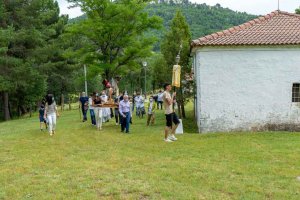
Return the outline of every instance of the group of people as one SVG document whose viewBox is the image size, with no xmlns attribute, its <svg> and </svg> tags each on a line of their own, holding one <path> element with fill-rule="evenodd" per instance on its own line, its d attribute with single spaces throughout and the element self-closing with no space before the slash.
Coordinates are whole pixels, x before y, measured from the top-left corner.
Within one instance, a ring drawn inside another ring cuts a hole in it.
<svg viewBox="0 0 300 200">
<path fill-rule="evenodd" d="M 87 120 L 87 113 L 89 109 L 90 113 L 92 125 L 96 126 L 98 130 L 102 130 L 102 124 L 108 122 L 113 117 L 114 117 L 112 108 L 106 108 L 100 107 L 104 104 L 108 102 L 108 96 L 106 95 L 106 91 L 104 90 L 100 94 L 96 92 L 92 93 L 88 98 L 85 93 L 83 91 L 79 100 L 80 103 L 79 106 L 82 112 L 83 120 L 81 121 L 86 122 Z"/>
<path fill-rule="evenodd" d="M 112 97 L 107 95 L 104 89 L 101 94 L 94 92 L 88 98 L 83 91 L 79 100 L 81 112 L 83 117 L 82 121 L 87 122 L 87 112 L 90 111 L 91 121 L 92 125 L 96 126 L 98 130 L 102 130 L 102 124 L 109 121 L 114 116 L 116 124 L 121 127 L 121 132 L 126 133 L 130 133 L 130 125 L 132 122 L 132 113 L 136 108 L 136 115 L 143 115 L 147 113 L 147 126 L 155 124 L 155 111 L 163 106 L 164 105 L 166 121 L 164 142 L 171 142 L 176 141 L 175 132 L 180 122 L 173 108 L 176 100 L 176 91 L 171 95 L 172 86 L 169 84 L 164 84 L 164 92 L 160 91 L 156 96 L 151 95 L 148 102 L 145 102 L 145 98 L 139 93 L 134 94 L 131 101 L 127 93 L 123 92 L 121 95 Z M 55 134 L 56 126 L 56 120 L 59 115 L 53 94 L 48 94 L 43 101 L 40 107 L 39 112 L 40 128 L 42 132 L 44 125 L 51 137 Z M 145 103 L 147 103 L 147 107 L 145 109 Z M 113 102 L 113 104 L 109 104 L 109 102 Z"/>
<path fill-rule="evenodd" d="M 142 117 L 143 119 L 143 115 L 147 113 L 147 126 L 154 125 L 155 121 L 155 110 L 165 108 L 166 123 L 165 132 L 165 136 L 164 141 L 168 142 L 172 142 L 178 140 L 175 136 L 175 132 L 180 122 L 176 114 L 173 109 L 173 105 L 175 102 L 176 93 L 175 92 L 171 95 L 172 86 L 169 84 L 164 84 L 164 92 L 160 91 L 157 95 L 151 95 L 148 102 L 146 102 L 144 97 L 139 93 L 134 94 L 131 100 L 126 92 L 121 93 L 121 95 L 113 97 L 113 101 L 115 106 L 114 109 L 111 107 L 107 107 L 103 106 L 109 101 L 106 91 L 102 91 L 101 95 L 95 92 L 90 95 L 88 98 L 84 92 L 83 92 L 80 98 L 80 106 L 82 111 L 83 117 L 83 122 L 87 121 L 87 113 L 89 109 L 92 125 L 96 126 L 98 130 L 102 130 L 102 123 L 107 122 L 114 117 L 116 124 L 121 127 L 121 132 L 126 133 L 130 133 L 130 125 L 132 122 L 132 114 L 136 108 L 136 115 Z"/>
<path fill-rule="evenodd" d="M 166 122 L 165 130 L 164 128 L 165 134 L 164 141 L 167 142 L 172 142 L 177 141 L 177 138 L 175 137 L 175 133 L 178 126 L 179 126 L 180 122 L 174 110 L 174 104 L 176 101 L 176 92 L 174 92 L 172 96 L 171 93 L 172 87 L 170 83 L 166 83 L 165 85 L 164 83 L 164 93 L 160 90 L 158 94 L 153 96 L 153 95 L 150 96 L 149 101 L 147 105 L 147 115 L 148 113 L 147 122 L 147 126 L 149 126 L 151 121 L 152 126 L 155 122 L 155 110 L 160 109 L 162 110 L 164 105 L 165 112 Z M 139 94 L 138 93 L 134 100 L 133 104 L 136 106 L 137 116 L 141 110 L 143 112 L 145 111 L 144 106 L 144 101 L 143 97 Z"/>
<path fill-rule="evenodd" d="M 144 97 L 138 92 L 133 94 L 133 107 L 132 111 L 134 111 L 135 106 L 136 108 L 136 115 L 141 117 L 142 118 L 144 117 L 142 116 L 146 113 L 145 108 L 145 101 L 146 97 Z M 155 108 L 163 110 L 163 93 L 161 90 L 155 95 L 151 95 L 148 103 L 148 107 L 149 109 L 149 104 L 150 102 L 152 107 L 152 103 L 156 102 L 155 103 Z"/>
</svg>

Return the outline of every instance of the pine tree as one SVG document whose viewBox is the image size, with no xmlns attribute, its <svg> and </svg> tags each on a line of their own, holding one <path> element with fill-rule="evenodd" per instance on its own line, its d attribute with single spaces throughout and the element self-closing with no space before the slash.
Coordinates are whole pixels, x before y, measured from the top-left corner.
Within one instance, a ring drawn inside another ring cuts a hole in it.
<svg viewBox="0 0 300 200">
<path fill-rule="evenodd" d="M 60 19 L 59 14 L 59 7 L 57 2 L 53 0 L 17 0 L 13 1 L 2 1 L 0 8 L 0 67 L 0 93 L 3 99 L 4 113 L 4 119 L 9 120 L 13 113 L 17 113 L 22 114 L 31 110 L 32 106 L 43 96 L 46 90 L 46 86 L 47 74 L 42 74 L 40 70 L 41 63 L 39 62 L 40 58 L 46 55 L 40 55 L 40 49 L 45 47 L 61 34 L 58 27 Z"/>
</svg>

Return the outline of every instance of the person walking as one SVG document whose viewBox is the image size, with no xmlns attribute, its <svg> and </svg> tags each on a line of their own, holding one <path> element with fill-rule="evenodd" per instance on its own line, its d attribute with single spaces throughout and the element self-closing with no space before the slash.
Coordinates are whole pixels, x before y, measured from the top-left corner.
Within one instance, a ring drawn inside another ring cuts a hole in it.
<svg viewBox="0 0 300 200">
<path fill-rule="evenodd" d="M 176 92 L 175 91 L 171 97 L 171 94 L 170 93 L 172 89 L 172 86 L 168 83 L 164 85 L 164 92 L 162 98 L 164 106 L 166 119 L 165 136 L 164 141 L 167 142 L 172 142 L 177 140 L 177 138 L 175 136 L 175 132 L 180 122 L 176 114 L 173 109 L 173 106 L 174 100 L 176 96 Z M 175 125 L 172 124 L 174 123 Z"/>
<path fill-rule="evenodd" d="M 97 130 L 102 130 L 103 116 L 103 108 L 99 107 L 102 105 L 102 101 L 101 98 L 98 93 L 97 93 L 92 105 L 93 105 L 95 114 L 96 124 Z"/>
<path fill-rule="evenodd" d="M 55 134 L 56 128 L 56 120 L 59 115 L 54 97 L 52 94 L 48 94 L 46 98 L 46 104 L 45 108 L 44 117 L 45 118 L 47 117 L 49 125 L 48 124 L 48 129 L 50 136 L 53 136 Z"/>
<path fill-rule="evenodd" d="M 89 105 L 89 98 L 87 97 L 85 92 L 82 92 L 81 96 L 79 100 L 80 104 L 79 102 L 79 108 L 80 106 L 83 116 L 83 122 L 86 122 L 87 120 L 87 112 Z"/>
<path fill-rule="evenodd" d="M 128 95 L 124 95 L 122 101 L 120 101 L 119 106 L 119 111 L 121 118 L 121 132 L 127 131 L 125 132 L 128 133 L 129 133 L 130 124 L 131 112 L 130 108 L 130 103 Z"/>
<path fill-rule="evenodd" d="M 89 107 L 91 119 L 92 126 L 93 124 L 95 127 L 96 123 L 95 113 L 94 111 L 93 102 L 95 99 L 95 93 L 91 93 L 93 94 L 90 94 L 89 101 Z"/>
<path fill-rule="evenodd" d="M 109 121 L 111 117 L 110 108 L 102 108 L 103 116 L 103 123 L 108 122 L 109 122 Z M 108 96 L 106 95 L 106 91 L 104 90 L 102 91 L 101 100 L 102 104 L 104 104 L 108 102 Z"/>
<path fill-rule="evenodd" d="M 45 117 L 44 119 L 45 111 L 45 105 L 43 104 L 42 103 L 39 109 L 39 116 L 40 126 L 40 130 L 43 131 L 43 126 L 44 124 L 46 130 L 48 128 L 47 126 L 47 122 Z"/>
<path fill-rule="evenodd" d="M 162 93 L 161 89 L 157 95 L 157 109 L 159 109 L 159 106 L 162 111 L 163 107 L 163 91 Z"/>
<path fill-rule="evenodd" d="M 148 127 L 150 123 L 151 120 L 151 125 L 154 125 L 155 121 L 155 112 L 156 106 L 153 96 L 150 96 L 147 108 L 148 112 L 147 125 Z"/>
<path fill-rule="evenodd" d="M 144 99 L 140 93 L 137 93 L 137 95 L 134 100 L 135 101 L 136 109 L 136 115 L 140 117 L 141 118 L 143 118 L 143 116 L 145 112 L 144 103 Z"/>
</svg>

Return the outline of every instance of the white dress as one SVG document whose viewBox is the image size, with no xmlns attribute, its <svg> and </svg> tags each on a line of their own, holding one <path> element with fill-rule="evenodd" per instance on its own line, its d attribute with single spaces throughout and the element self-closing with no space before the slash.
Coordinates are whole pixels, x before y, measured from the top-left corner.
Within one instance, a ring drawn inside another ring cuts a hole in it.
<svg viewBox="0 0 300 200">
<path fill-rule="evenodd" d="M 103 114 L 102 112 L 103 118 L 103 122 L 105 122 L 109 121 L 111 115 L 110 108 L 103 108 L 102 111 L 103 109 Z M 103 95 L 102 94 L 101 99 L 104 103 L 107 103 L 108 99 L 108 96 L 107 95 Z"/>
<path fill-rule="evenodd" d="M 94 109 L 96 121 L 96 125 L 98 130 L 102 130 L 102 125 L 103 119 L 102 114 L 103 116 L 102 108 L 98 107 L 95 107 Z"/>
</svg>

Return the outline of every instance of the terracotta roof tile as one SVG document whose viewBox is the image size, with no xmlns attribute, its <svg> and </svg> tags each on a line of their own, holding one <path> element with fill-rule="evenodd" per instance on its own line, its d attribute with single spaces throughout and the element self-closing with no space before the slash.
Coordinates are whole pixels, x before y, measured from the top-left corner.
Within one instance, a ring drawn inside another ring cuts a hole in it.
<svg viewBox="0 0 300 200">
<path fill-rule="evenodd" d="M 241 45 L 295 45 L 300 44 L 300 15 L 290 13 L 281 11 L 275 11 L 267 15 L 253 20 L 252 20 L 241 25 L 230 28 L 226 30 L 209 35 L 192 41 L 191 47 L 202 46 L 218 46 Z"/>
</svg>

